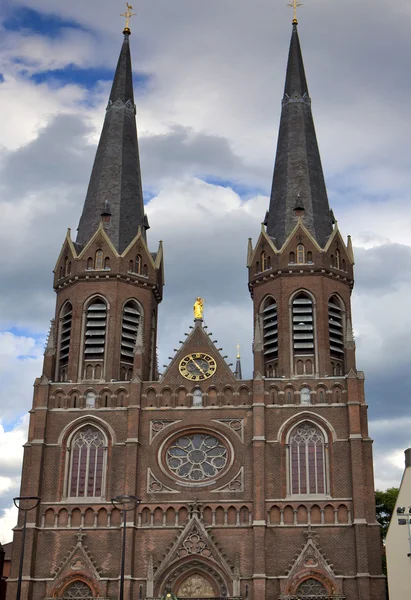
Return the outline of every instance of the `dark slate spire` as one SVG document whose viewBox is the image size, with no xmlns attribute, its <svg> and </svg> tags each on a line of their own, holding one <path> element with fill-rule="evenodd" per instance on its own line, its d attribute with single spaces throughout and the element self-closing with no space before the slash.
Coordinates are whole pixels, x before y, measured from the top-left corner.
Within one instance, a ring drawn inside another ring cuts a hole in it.
<svg viewBox="0 0 411 600">
<path fill-rule="evenodd" d="M 269 212 L 266 217 L 267 232 L 274 240 L 277 247 L 281 247 L 297 223 L 298 216 L 302 217 L 303 222 L 323 248 L 332 232 L 333 219 L 330 211 L 311 109 L 311 105 L 296 22 L 294 21 L 289 54 L 278 141 Z"/>
<path fill-rule="evenodd" d="M 97 150 L 83 211 L 78 228 L 77 243 L 83 246 L 88 242 L 99 226 L 103 213 L 105 217 L 105 229 L 115 247 L 120 254 L 137 234 L 139 225 L 145 231 L 148 227 L 147 220 L 144 215 L 144 209 L 137 135 L 129 39 L 130 31 L 125 29 L 123 42 L 115 74 L 100 140 Z"/>
</svg>

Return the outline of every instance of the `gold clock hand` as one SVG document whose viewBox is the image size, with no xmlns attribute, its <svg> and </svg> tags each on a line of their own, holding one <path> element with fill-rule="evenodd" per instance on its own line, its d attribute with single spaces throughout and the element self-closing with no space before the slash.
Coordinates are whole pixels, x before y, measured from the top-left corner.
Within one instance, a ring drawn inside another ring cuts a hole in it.
<svg viewBox="0 0 411 600">
<path fill-rule="evenodd" d="M 206 374 L 200 366 L 193 357 L 192 355 L 191 357 L 190 357 L 192 361 L 195 365 L 200 371 L 203 375 L 207 375 Z"/>
</svg>

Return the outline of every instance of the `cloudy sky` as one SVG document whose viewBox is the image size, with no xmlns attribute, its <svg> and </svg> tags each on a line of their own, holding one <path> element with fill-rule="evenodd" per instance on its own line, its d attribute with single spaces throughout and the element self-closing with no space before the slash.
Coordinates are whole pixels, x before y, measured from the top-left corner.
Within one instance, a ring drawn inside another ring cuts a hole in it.
<svg viewBox="0 0 411 600">
<path fill-rule="evenodd" d="M 247 290 L 246 255 L 247 237 L 256 239 L 268 204 L 292 15 L 284 0 L 141 0 L 135 4 L 131 38 L 144 191 L 151 225 L 149 240 L 152 250 L 164 239 L 166 262 L 166 288 L 159 321 L 160 366 L 166 362 L 191 322 L 193 297 L 201 293 L 206 299 L 206 321 L 226 353 L 234 361 L 237 339 L 243 347 L 244 376 L 251 376 L 252 305 Z M 122 41 L 124 3 L 118 0 L 2 0 L 0 10 L 0 283 L 0 541 L 9 542 L 15 518 L 11 498 L 18 493 L 22 446 L 25 440 L 34 378 L 41 373 L 43 347 L 55 301 L 52 285 L 52 271 L 68 226 L 75 231 L 81 211 L 113 73 Z M 358 366 L 366 372 L 371 434 L 374 438 L 376 484 L 380 489 L 400 483 L 404 449 L 411 446 L 411 422 L 407 373 L 411 363 L 411 309 L 411 168 L 409 100 L 411 92 L 411 5 L 384 0 L 368 3 L 307 0 L 299 15 L 299 29 L 330 201 L 343 235 L 352 234 L 356 257 L 356 283 L 353 300 Z"/>
</svg>

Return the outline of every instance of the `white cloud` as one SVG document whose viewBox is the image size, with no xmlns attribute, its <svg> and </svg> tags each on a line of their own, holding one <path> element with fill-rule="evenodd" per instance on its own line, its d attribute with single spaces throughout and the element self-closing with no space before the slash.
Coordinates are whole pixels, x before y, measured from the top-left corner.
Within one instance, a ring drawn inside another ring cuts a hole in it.
<svg viewBox="0 0 411 600">
<path fill-rule="evenodd" d="M 12 541 L 12 530 L 15 526 L 17 522 L 17 509 L 13 506 L 5 509 L 4 512 L 4 516 L 0 518 L 0 544 L 8 543 Z"/>
</svg>

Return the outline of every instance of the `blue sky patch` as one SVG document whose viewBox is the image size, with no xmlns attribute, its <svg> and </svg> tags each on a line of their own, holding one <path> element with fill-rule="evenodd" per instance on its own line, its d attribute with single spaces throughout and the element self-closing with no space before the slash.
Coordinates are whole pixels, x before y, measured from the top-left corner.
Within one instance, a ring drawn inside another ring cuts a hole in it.
<svg viewBox="0 0 411 600">
<path fill-rule="evenodd" d="M 3 24 L 4 28 L 9 31 L 19 31 L 23 29 L 28 29 L 39 34 L 54 37 L 60 33 L 61 29 L 70 27 L 83 30 L 87 30 L 85 27 L 72 20 L 65 19 L 52 15 L 39 12 L 30 8 L 18 6 L 18 10 L 10 12 Z"/>
<path fill-rule="evenodd" d="M 210 184 L 232 189 L 236 193 L 240 196 L 241 199 L 246 200 L 257 195 L 267 195 L 268 193 L 267 189 L 258 186 L 252 185 L 241 184 L 236 182 L 213 176 L 207 176 L 202 178 L 205 182 Z"/>
<path fill-rule="evenodd" d="M 37 73 L 31 75 L 31 79 L 37 84 L 48 83 L 57 87 L 63 87 L 66 85 L 73 84 L 88 88 L 92 88 L 100 81 L 107 81 L 112 82 L 114 73 L 113 69 L 99 68 L 89 68 L 83 69 L 73 65 L 69 65 L 63 69 L 59 69 L 51 71 L 45 71 Z M 149 76 L 141 73 L 133 74 L 134 86 L 136 90 L 147 86 L 150 78 Z"/>
</svg>

